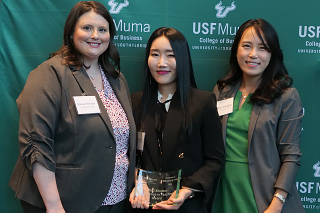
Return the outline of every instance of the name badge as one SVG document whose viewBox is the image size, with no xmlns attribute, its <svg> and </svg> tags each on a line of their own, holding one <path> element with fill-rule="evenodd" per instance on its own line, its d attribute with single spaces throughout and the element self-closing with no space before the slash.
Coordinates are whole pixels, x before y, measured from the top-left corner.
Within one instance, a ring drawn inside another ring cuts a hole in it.
<svg viewBox="0 0 320 213">
<path fill-rule="evenodd" d="M 138 130 L 137 141 L 137 150 L 142 151 L 143 151 L 145 138 L 145 132 L 139 131 Z"/>
<path fill-rule="evenodd" d="M 98 103 L 95 96 L 74 96 L 75 105 L 77 110 L 78 115 L 88 114 L 92 114 L 101 113 L 99 108 Z"/>
<path fill-rule="evenodd" d="M 233 111 L 233 103 L 234 99 L 232 98 L 227 98 L 229 99 L 225 99 L 217 102 L 217 109 L 219 116 L 221 116 L 232 113 Z"/>
</svg>

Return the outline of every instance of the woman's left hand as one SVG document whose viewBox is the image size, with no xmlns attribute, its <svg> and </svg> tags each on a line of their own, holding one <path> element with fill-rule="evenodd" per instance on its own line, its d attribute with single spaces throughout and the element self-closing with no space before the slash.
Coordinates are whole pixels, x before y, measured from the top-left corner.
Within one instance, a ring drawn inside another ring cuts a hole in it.
<svg viewBox="0 0 320 213">
<path fill-rule="evenodd" d="M 283 205 L 283 203 L 278 199 L 280 198 L 273 197 L 272 201 L 268 208 L 264 213 L 281 213 Z M 279 193 L 284 196 L 286 197 L 287 196 L 287 192 L 283 190 L 279 189 L 277 189 L 275 193 Z"/>
<path fill-rule="evenodd" d="M 180 207 L 184 202 L 192 193 L 191 189 L 183 188 L 179 190 L 179 193 L 178 198 L 174 198 L 176 197 L 176 192 L 175 190 L 167 201 L 163 201 L 158 203 L 153 206 L 153 209 L 160 210 L 178 210 Z"/>
</svg>

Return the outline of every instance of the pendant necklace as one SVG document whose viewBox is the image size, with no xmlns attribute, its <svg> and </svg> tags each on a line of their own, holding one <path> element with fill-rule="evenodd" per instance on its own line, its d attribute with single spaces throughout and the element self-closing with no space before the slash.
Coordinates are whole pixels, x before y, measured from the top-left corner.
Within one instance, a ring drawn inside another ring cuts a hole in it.
<svg viewBox="0 0 320 213">
<path fill-rule="evenodd" d="M 242 96 L 245 100 L 248 96 L 248 93 L 247 95 L 243 95 L 243 94 L 242 92 Z M 250 93 L 249 92 L 249 94 L 250 94 Z"/>
<path fill-rule="evenodd" d="M 248 94 L 244 94 L 244 92 L 241 92 L 241 97 L 242 95 L 243 99 L 246 99 L 251 92 L 252 92 L 253 88 L 252 87 Z"/>
</svg>

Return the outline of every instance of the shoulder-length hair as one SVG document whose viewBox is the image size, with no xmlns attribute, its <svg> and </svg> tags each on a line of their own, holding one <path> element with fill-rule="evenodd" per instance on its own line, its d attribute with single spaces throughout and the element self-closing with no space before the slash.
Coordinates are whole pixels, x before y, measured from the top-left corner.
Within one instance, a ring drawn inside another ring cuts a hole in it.
<svg viewBox="0 0 320 213">
<path fill-rule="evenodd" d="M 263 43 L 266 50 L 271 53 L 271 58 L 269 63 L 262 75 L 262 78 L 260 84 L 252 96 L 251 95 L 250 101 L 259 105 L 272 103 L 275 99 L 281 95 L 286 89 L 292 85 L 292 78 L 288 76 L 288 72 L 283 61 L 283 54 L 280 45 L 277 33 L 270 23 L 262 19 L 251 19 L 242 24 L 236 34 L 231 50 L 230 61 L 229 60 L 230 68 L 227 75 L 222 79 L 217 81 L 218 88 L 223 89 L 227 85 L 233 85 L 242 79 L 242 71 L 238 63 L 237 58 L 237 52 L 240 41 L 244 33 L 247 29 L 252 27 L 255 31 Z"/>
<path fill-rule="evenodd" d="M 109 29 L 110 37 L 109 45 L 107 49 L 104 53 L 100 55 L 98 61 L 107 76 L 115 78 L 119 76 L 120 68 L 120 57 L 118 52 L 113 42 L 114 36 L 116 32 L 113 20 L 107 9 L 101 3 L 94 1 L 80 1 L 72 8 L 66 20 L 64 28 L 63 40 L 63 44 L 61 48 L 56 52 L 50 54 L 49 58 L 59 54 L 63 58 L 62 61 L 65 64 L 69 66 L 73 66 L 79 69 L 84 66 L 83 61 L 83 57 L 75 47 L 73 40 L 73 35 L 75 28 L 76 24 L 81 16 L 86 13 L 92 11 L 100 15 L 105 18 L 109 25 Z"/>
<path fill-rule="evenodd" d="M 176 70 L 177 74 L 176 85 L 176 90 L 175 95 L 178 95 L 179 97 L 180 106 L 185 115 L 185 127 L 188 125 L 189 121 L 187 110 L 188 108 L 188 99 L 190 92 L 190 88 L 196 88 L 196 84 L 194 76 L 193 69 L 190 52 L 187 40 L 183 34 L 177 30 L 172 28 L 161 27 L 154 31 L 150 37 L 147 43 L 145 59 L 145 74 L 143 94 L 142 103 L 143 108 L 142 115 L 142 120 L 146 116 L 150 102 L 152 97 L 158 90 L 158 85 L 152 76 L 149 69 L 148 64 L 148 60 L 150 53 L 150 49 L 152 44 L 154 40 L 162 36 L 166 37 L 168 39 L 173 50 L 176 62 Z"/>
</svg>

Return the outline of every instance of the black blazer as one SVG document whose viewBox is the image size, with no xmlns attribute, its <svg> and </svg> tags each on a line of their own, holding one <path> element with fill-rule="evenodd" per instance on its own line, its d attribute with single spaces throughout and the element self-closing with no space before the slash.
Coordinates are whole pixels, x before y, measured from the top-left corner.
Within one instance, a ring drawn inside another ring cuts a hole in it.
<svg viewBox="0 0 320 213">
<path fill-rule="evenodd" d="M 213 198 L 215 194 L 222 167 L 223 167 L 225 159 L 223 140 L 221 130 L 221 125 L 217 113 L 215 97 L 213 93 L 208 92 L 195 89 L 191 89 L 189 100 L 189 112 L 192 122 L 192 129 L 190 134 L 185 134 L 182 128 L 184 116 L 180 108 L 178 96 L 174 95 L 171 102 L 166 118 L 163 134 L 163 140 L 162 149 L 163 153 L 162 158 L 160 155 L 155 128 L 155 106 L 157 99 L 157 93 L 153 95 L 151 104 L 144 123 L 144 127 L 141 127 L 140 123 L 142 92 L 136 93 L 132 95 L 132 99 L 135 121 L 136 119 L 137 130 L 142 130 L 146 132 L 143 155 L 142 156 L 142 169 L 157 171 L 170 171 L 182 169 L 182 180 L 181 185 L 195 189 L 203 190 L 205 193 L 196 193 L 195 197 L 186 201 L 179 209 L 180 212 L 207 212 L 207 205 Z M 209 208 L 211 212 L 211 204 Z"/>
</svg>

